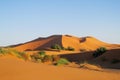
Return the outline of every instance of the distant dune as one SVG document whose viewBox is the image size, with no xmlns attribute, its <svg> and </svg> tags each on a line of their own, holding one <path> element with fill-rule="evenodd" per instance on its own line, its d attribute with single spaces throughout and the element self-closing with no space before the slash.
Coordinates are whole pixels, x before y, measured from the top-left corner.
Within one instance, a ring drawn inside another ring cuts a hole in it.
<svg viewBox="0 0 120 80">
<path fill-rule="evenodd" d="M 51 46 L 55 44 L 59 44 L 61 46 L 66 48 L 68 47 L 72 47 L 77 51 L 84 50 L 88 51 L 92 51 L 100 47 L 105 47 L 109 49 L 115 48 L 119 47 L 120 49 L 120 45 L 114 45 L 103 42 L 93 37 L 87 36 L 89 37 L 82 37 L 80 38 L 69 35 L 55 35 L 45 38 L 39 38 L 29 42 L 19 45 L 15 45 L 15 47 L 13 47 L 17 50 L 22 51 L 31 51 L 29 50 L 33 51 L 36 50 L 47 49 L 51 47 Z"/>
</svg>

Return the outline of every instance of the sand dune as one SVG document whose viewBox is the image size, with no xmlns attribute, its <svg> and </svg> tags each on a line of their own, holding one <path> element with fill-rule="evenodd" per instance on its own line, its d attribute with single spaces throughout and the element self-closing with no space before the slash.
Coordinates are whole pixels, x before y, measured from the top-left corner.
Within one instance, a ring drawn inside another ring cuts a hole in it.
<svg viewBox="0 0 120 80">
<path fill-rule="evenodd" d="M 76 68 L 62 67 L 57 67 L 49 65 L 34 63 L 29 62 L 25 62 L 17 60 L 10 58 L 0 58 L 0 80 L 119 80 L 120 78 L 120 72 L 118 71 L 117 73 L 109 72 L 105 72 L 90 70 L 88 70 L 80 68 Z"/>
<path fill-rule="evenodd" d="M 12 55 L 6 54 L 6 56 L 2 55 L 1 57 L 0 55 L 0 80 L 119 80 L 120 78 L 120 70 L 107 70 L 102 68 L 95 65 L 87 64 L 83 64 L 79 65 L 80 62 L 87 61 L 91 63 L 96 63 L 106 68 L 120 68 L 120 63 L 111 64 L 111 63 L 113 59 L 118 60 L 120 60 L 120 45 L 114 44 L 109 44 L 101 41 L 93 37 L 87 36 L 89 37 L 83 37 L 79 38 L 74 36 L 68 35 L 55 35 L 45 38 L 39 38 L 19 45 L 14 45 L 11 47 L 19 51 L 27 51 L 27 54 L 31 55 L 32 54 L 36 53 L 40 50 L 46 49 L 45 50 L 46 54 L 49 55 L 61 55 L 59 56 L 67 59 L 72 62 L 76 62 L 79 64 L 73 64 L 65 66 L 56 66 L 48 65 L 41 63 L 33 63 L 32 61 L 28 60 L 25 61 L 16 57 Z M 94 58 L 92 54 L 93 54 L 94 50 L 95 50 L 100 47 L 106 47 L 108 51 L 102 55 L 96 58 Z M 62 47 L 68 48 L 66 47 L 71 47 L 75 49 L 75 51 L 55 50 L 49 48 L 53 45 L 55 44 L 59 44 Z M 85 51 L 85 52 L 83 51 L 84 49 Z"/>
<path fill-rule="evenodd" d="M 98 40 L 93 37 L 87 36 L 89 37 L 83 37 L 79 38 L 72 36 L 68 36 L 64 35 L 62 39 L 63 39 L 62 42 L 64 47 L 71 46 L 77 50 L 79 50 L 79 51 L 83 49 L 87 51 L 95 50 L 96 49 L 102 46 L 105 47 L 103 46 L 111 45 L 109 44 Z"/>
<path fill-rule="evenodd" d="M 92 62 L 96 63 L 104 67 L 111 68 L 115 68 L 120 69 L 120 49 L 114 49 L 107 51 L 107 52 L 100 56 L 92 60 Z"/>
<path fill-rule="evenodd" d="M 93 54 L 94 52 L 93 51 L 87 52 L 79 53 L 69 54 L 71 53 L 65 54 L 60 54 L 60 56 L 65 58 L 72 62 L 80 63 L 86 61 L 91 63 L 94 64 L 100 65 L 101 67 L 108 68 L 120 69 L 120 49 L 113 49 L 109 50 L 102 55 L 99 56 L 95 58 L 94 56 L 93 58 Z"/>
<path fill-rule="evenodd" d="M 113 59 L 119 59 L 120 61 L 120 49 L 114 49 L 110 50 L 105 53 L 99 57 L 95 59 L 99 59 L 103 57 L 110 61 Z"/>
<path fill-rule="evenodd" d="M 38 50 L 48 48 L 52 47 L 50 46 L 56 43 L 59 43 L 57 44 L 61 45 L 61 41 L 60 41 L 62 37 L 61 36 L 53 35 L 55 36 L 51 36 L 47 38 L 39 38 L 29 42 L 25 43 L 22 45 L 15 47 L 15 49 L 19 51 L 22 51 L 29 50 L 27 51 L 32 50 Z"/>
<path fill-rule="evenodd" d="M 100 41 L 97 39 L 93 37 L 87 36 L 89 37 L 82 37 L 80 38 L 69 35 L 55 35 L 45 38 L 39 38 L 29 42 L 19 45 L 15 47 L 14 48 L 20 51 L 24 51 L 37 50 L 50 48 L 51 46 L 55 44 L 59 44 L 61 46 L 66 48 L 68 47 L 72 47 L 77 51 L 83 50 L 90 51 L 94 50 L 100 47 L 105 47 L 109 49 L 113 48 L 120 47 L 119 45 L 113 45 Z"/>
</svg>

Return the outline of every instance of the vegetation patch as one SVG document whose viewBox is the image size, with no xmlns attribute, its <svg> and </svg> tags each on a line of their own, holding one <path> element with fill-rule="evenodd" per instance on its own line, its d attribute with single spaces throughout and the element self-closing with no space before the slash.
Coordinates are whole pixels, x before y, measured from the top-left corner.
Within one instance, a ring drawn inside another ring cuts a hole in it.
<svg viewBox="0 0 120 80">
<path fill-rule="evenodd" d="M 59 66 L 60 65 L 66 65 L 70 63 L 67 59 L 63 58 L 60 58 L 56 63 L 55 65 Z"/>
<path fill-rule="evenodd" d="M 107 50 L 105 47 L 101 47 L 99 48 L 93 53 L 93 57 L 95 57 L 95 58 L 105 53 Z"/>
<path fill-rule="evenodd" d="M 3 48 L 0 48 L 0 54 L 3 55 L 7 54 L 9 52 Z"/>
<path fill-rule="evenodd" d="M 66 65 L 70 62 L 68 60 L 64 58 L 60 58 L 60 56 L 56 55 L 46 55 L 45 52 L 39 52 L 36 54 L 31 55 L 31 57 L 32 61 L 37 62 L 45 63 L 49 62 L 54 65 Z"/>
<path fill-rule="evenodd" d="M 41 51 L 37 53 L 42 57 L 44 57 L 46 55 L 45 51 Z"/>
<path fill-rule="evenodd" d="M 59 44 L 55 44 L 50 47 L 53 49 L 62 50 L 62 48 Z"/>
<path fill-rule="evenodd" d="M 70 51 L 74 51 L 75 49 L 72 47 L 68 46 L 67 48 L 63 47 L 58 44 L 55 44 L 51 46 L 51 49 L 64 50 Z"/>
<path fill-rule="evenodd" d="M 25 60 L 27 59 L 26 54 L 25 52 L 20 52 L 16 50 L 9 48 L 0 48 L 0 54 L 3 55 L 9 54 L 17 57 Z"/>
</svg>

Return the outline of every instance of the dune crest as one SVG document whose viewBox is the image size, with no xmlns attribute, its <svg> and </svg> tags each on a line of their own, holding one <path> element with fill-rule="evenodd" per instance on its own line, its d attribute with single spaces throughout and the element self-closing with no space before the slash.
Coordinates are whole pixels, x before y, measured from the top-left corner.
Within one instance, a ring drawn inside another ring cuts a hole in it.
<svg viewBox="0 0 120 80">
<path fill-rule="evenodd" d="M 49 37 L 43 38 L 39 37 L 41 38 L 39 38 L 25 43 L 14 47 L 14 49 L 21 51 L 27 51 L 28 49 L 28 51 L 32 50 L 30 51 L 45 49 L 51 48 L 51 46 L 55 44 L 59 44 L 61 46 L 66 48 L 69 47 L 73 47 L 76 51 L 80 51 L 81 49 L 85 49 L 83 50 L 89 51 L 97 49 L 97 48 L 102 46 L 104 47 L 108 47 L 108 48 L 112 46 L 112 45 L 109 44 L 101 41 L 95 38 L 90 36 L 84 37 L 79 38 L 74 36 L 68 35 L 54 35 Z"/>
</svg>

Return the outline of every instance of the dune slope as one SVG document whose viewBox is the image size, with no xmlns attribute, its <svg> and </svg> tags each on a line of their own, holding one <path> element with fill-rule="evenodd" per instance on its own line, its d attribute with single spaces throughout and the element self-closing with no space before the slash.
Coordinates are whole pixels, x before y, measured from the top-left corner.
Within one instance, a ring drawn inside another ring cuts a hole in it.
<svg viewBox="0 0 120 80">
<path fill-rule="evenodd" d="M 111 45 L 107 43 L 100 41 L 92 37 L 82 37 L 80 38 L 69 35 L 54 35 L 46 38 L 39 38 L 29 42 L 19 45 L 15 47 L 14 48 L 20 51 L 24 51 L 29 50 L 27 51 L 34 50 L 47 49 L 51 47 L 52 45 L 57 44 L 58 44 L 63 47 L 68 48 L 66 47 L 71 47 L 78 51 L 83 50 L 89 51 L 94 50 L 100 47 L 114 48 L 110 46 L 113 46 L 113 45 Z M 116 47 L 116 45 L 114 45 L 114 47 Z"/>
<path fill-rule="evenodd" d="M 0 58 L 0 80 L 119 80 L 120 78 L 120 73 L 118 72 L 119 73 L 105 72 L 101 72 L 92 70 L 88 70 L 76 68 L 62 67 L 58 67 L 42 64 L 33 63 L 29 62 L 25 62 L 17 60 L 10 58 Z"/>
<path fill-rule="evenodd" d="M 23 44 L 19 46 L 14 47 L 14 49 L 18 50 L 19 51 L 26 51 L 37 50 L 49 48 L 53 45 L 56 44 L 58 44 L 62 46 L 61 40 L 62 36 L 54 35 L 55 36 L 51 36 L 47 38 L 39 38 L 29 42 Z"/>
<path fill-rule="evenodd" d="M 120 49 L 114 49 L 107 51 L 107 52 L 100 56 L 92 60 L 92 62 L 94 62 L 104 67 L 111 68 L 115 68 L 120 69 Z"/>
</svg>

